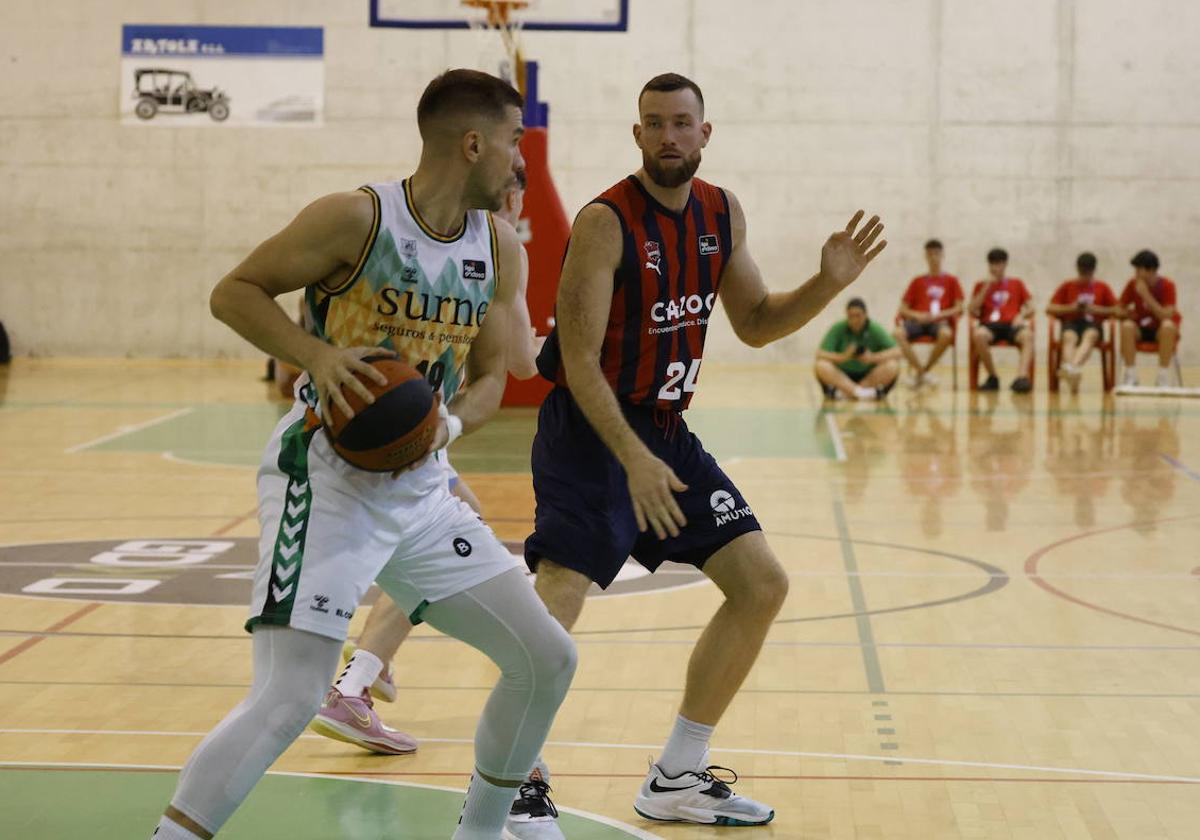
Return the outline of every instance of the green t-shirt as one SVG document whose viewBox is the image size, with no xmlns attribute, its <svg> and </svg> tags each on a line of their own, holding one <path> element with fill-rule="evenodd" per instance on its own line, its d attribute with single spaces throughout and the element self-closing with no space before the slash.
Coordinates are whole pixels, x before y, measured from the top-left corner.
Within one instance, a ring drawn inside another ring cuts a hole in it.
<svg viewBox="0 0 1200 840">
<path fill-rule="evenodd" d="M 827 352 L 840 353 L 852 345 L 863 346 L 865 350 L 872 353 L 890 349 L 896 346 L 893 338 L 883 326 L 870 319 L 861 333 L 852 332 L 847 321 L 843 320 L 831 326 L 821 343 L 820 349 Z M 839 364 L 840 368 L 848 374 L 865 373 L 875 365 L 866 363 L 856 357 L 851 358 Z"/>
</svg>

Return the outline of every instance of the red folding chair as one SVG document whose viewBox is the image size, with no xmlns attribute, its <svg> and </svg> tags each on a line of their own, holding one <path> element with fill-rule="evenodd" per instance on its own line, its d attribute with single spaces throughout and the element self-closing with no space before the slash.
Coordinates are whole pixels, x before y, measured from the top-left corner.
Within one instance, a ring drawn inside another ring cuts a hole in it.
<svg viewBox="0 0 1200 840">
<path fill-rule="evenodd" d="M 978 391 L 978 374 L 980 362 L 975 346 L 974 338 L 975 330 L 979 323 L 975 317 L 968 315 L 968 384 L 971 391 Z M 1005 340 L 997 340 L 992 343 L 992 348 L 1007 347 L 1020 348 L 1015 343 Z M 1031 386 L 1035 384 L 1036 372 L 1036 362 L 1030 366 L 1029 377 Z M 1036 324 L 1036 316 L 1030 316 L 1028 326 L 1031 336 Z"/>
<path fill-rule="evenodd" d="M 950 354 L 952 366 L 952 384 L 953 390 L 957 390 L 958 384 L 957 328 L 957 318 L 948 322 L 952 332 L 952 340 L 948 350 Z M 909 341 L 913 344 L 936 344 L 936 339 L 925 334 Z M 895 316 L 894 322 L 896 326 L 902 326 L 905 320 L 899 312 Z"/>
<path fill-rule="evenodd" d="M 1179 358 L 1179 343 L 1181 336 L 1176 338 L 1176 346 L 1172 361 L 1176 376 L 1180 387 L 1184 386 L 1181 366 Z M 1147 353 L 1158 354 L 1158 341 L 1153 341 L 1147 342 L 1139 341 L 1135 344 L 1137 353 Z"/>
<path fill-rule="evenodd" d="M 1102 366 L 1103 389 L 1106 393 L 1111 391 L 1115 385 L 1116 374 L 1115 370 L 1116 358 L 1114 332 L 1112 326 L 1111 319 L 1104 319 L 1100 325 L 1100 337 L 1095 346 L 1100 355 Z M 1061 319 L 1053 315 L 1048 315 L 1048 347 L 1047 364 L 1048 388 L 1051 393 L 1056 393 L 1060 390 L 1057 372 L 1061 364 Z"/>
</svg>

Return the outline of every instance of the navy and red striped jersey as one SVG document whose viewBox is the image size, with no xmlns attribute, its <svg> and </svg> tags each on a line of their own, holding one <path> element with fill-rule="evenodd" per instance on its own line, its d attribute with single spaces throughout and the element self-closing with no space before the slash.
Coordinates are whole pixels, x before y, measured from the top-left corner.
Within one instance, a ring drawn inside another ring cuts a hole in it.
<svg viewBox="0 0 1200 840">
<path fill-rule="evenodd" d="M 600 356 L 600 368 L 619 399 L 629 403 L 682 411 L 687 407 L 696 386 L 708 321 L 715 306 L 721 275 L 733 249 L 728 201 L 723 189 L 693 178 L 689 200 L 680 213 L 661 205 L 632 174 L 593 200 L 611 208 L 620 220 L 623 242 L 622 260 L 614 275 L 614 290 Z M 538 359 L 539 372 L 548 379 L 565 387 L 566 378 L 560 355 L 556 328 L 547 340 Z"/>
</svg>

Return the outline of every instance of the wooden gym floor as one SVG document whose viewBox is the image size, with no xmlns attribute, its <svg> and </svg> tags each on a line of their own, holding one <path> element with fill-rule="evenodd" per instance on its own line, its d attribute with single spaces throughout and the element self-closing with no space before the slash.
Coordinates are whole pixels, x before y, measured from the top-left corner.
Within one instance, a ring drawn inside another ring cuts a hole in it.
<svg viewBox="0 0 1200 840">
<path fill-rule="evenodd" d="M 632 798 L 677 709 L 688 650 L 719 599 L 713 587 L 681 566 L 653 577 L 625 574 L 616 595 L 591 600 L 578 627 L 581 667 L 545 750 L 569 838 L 661 837 L 864 838 L 1107 838 L 1192 840 L 1200 832 L 1200 401 L 1100 397 L 1097 364 L 1079 397 L 992 395 L 898 389 L 884 406 L 821 405 L 806 366 L 706 367 L 690 422 L 748 497 L 791 578 L 791 594 L 754 672 L 718 729 L 712 759 L 742 775 L 735 789 L 774 804 L 778 818 L 766 829 L 718 829 L 652 824 L 633 813 Z M 270 399 L 258 365 L 228 362 L 15 361 L 0 381 L 0 838 L 146 838 L 195 743 L 243 696 L 250 674 L 248 636 L 241 630 L 254 551 L 254 464 L 282 405 Z M 387 722 L 422 739 L 413 757 L 378 757 L 308 734 L 289 749 L 229 825 L 221 838 L 445 838 L 451 832 L 471 764 L 471 733 L 495 673 L 474 651 L 422 628 L 397 657 L 399 701 L 377 706 Z M 518 544 L 529 531 L 533 504 L 527 458 L 534 413 L 513 409 L 452 453 L 500 537 Z"/>
</svg>

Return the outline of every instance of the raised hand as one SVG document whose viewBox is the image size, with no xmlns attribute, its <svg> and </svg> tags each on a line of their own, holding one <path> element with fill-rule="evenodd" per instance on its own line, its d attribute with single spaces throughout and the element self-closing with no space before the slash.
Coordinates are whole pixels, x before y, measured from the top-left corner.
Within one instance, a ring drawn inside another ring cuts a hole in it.
<svg viewBox="0 0 1200 840">
<path fill-rule="evenodd" d="M 888 241 L 882 240 L 875 244 L 884 227 L 877 216 L 872 216 L 862 228 L 857 228 L 865 212 L 859 209 L 854 215 L 843 230 L 831 235 L 823 247 L 821 254 L 821 275 L 840 289 L 846 287 L 856 279 L 867 265 L 886 247 Z"/>
</svg>

